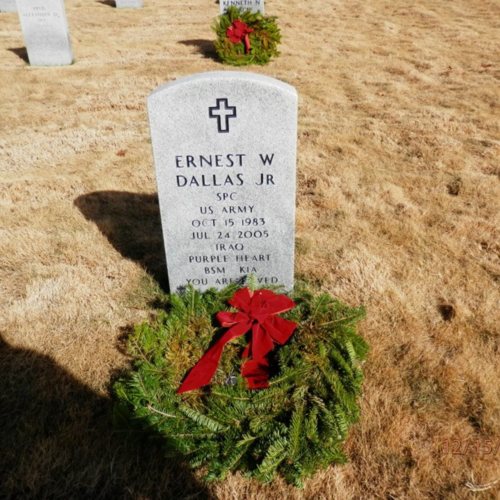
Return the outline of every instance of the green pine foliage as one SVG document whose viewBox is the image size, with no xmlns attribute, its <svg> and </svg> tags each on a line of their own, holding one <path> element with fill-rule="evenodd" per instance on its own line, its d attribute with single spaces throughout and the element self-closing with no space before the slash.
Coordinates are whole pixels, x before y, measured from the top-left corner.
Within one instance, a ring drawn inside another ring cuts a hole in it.
<svg viewBox="0 0 500 500">
<path fill-rule="evenodd" d="M 258 12 L 254 13 L 246 10 L 241 10 L 236 7 L 229 7 L 224 14 L 218 17 L 212 28 L 215 33 L 217 38 L 214 43 L 216 52 L 218 56 L 224 63 L 236 66 L 240 66 L 252 64 L 264 65 L 268 63 L 272 57 L 278 56 L 279 52 L 277 48 L 281 40 L 281 36 L 279 28 L 276 22 L 277 17 L 271 16 L 265 16 Z M 227 36 L 226 32 L 235 20 L 241 20 L 254 30 L 249 36 L 251 48 L 250 53 L 245 53 L 245 48 L 243 43 L 232 43 Z"/>
<path fill-rule="evenodd" d="M 219 368 L 210 386 L 180 395 L 175 393 L 187 371 L 199 360 L 221 329 L 215 323 L 215 313 L 228 309 L 227 302 L 238 286 L 231 286 L 221 291 L 210 290 L 203 293 L 188 288 L 183 295 L 169 295 L 168 307 L 152 322 L 138 325 L 129 340 L 128 349 L 134 360 L 133 369 L 114 385 L 117 417 L 126 418 L 161 436 L 168 456 L 182 457 L 193 467 L 205 467 L 207 480 L 224 478 L 228 472 L 239 470 L 266 483 L 280 473 L 289 483 L 301 486 L 304 478 L 331 464 L 346 462 L 342 447 L 350 427 L 360 417 L 356 398 L 360 395 L 362 381 L 361 362 L 369 351 L 366 342 L 356 333 L 356 323 L 365 316 L 363 308 L 352 308 L 324 293 L 315 295 L 301 285 L 292 296 L 298 306 L 282 316 L 295 321 L 299 325 L 288 343 L 283 347 L 276 346 L 270 355 L 272 370 L 269 389 L 249 391 L 240 373 L 241 352 L 248 340 L 241 337 L 226 345 Z"/>
</svg>

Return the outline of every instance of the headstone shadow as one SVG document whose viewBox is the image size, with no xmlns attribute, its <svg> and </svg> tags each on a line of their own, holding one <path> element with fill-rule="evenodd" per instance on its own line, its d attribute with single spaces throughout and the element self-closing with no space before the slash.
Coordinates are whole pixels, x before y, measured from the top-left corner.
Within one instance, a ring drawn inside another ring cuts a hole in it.
<svg viewBox="0 0 500 500">
<path fill-rule="evenodd" d="M 17 48 L 8 48 L 7 50 L 11 52 L 16 55 L 26 63 L 29 64 L 29 62 L 27 50 L 25 47 L 21 47 Z"/>
<path fill-rule="evenodd" d="M 149 498 L 175 499 L 182 498 L 213 498 L 205 487 L 196 480 L 190 470 L 179 461 L 166 460 L 157 438 L 138 431 L 116 431 L 111 424 L 113 401 L 108 397 L 98 394 L 78 380 L 48 356 L 26 349 L 11 346 L 0 336 L 0 364 L 2 371 L 0 384 L 0 498 Z"/>
<path fill-rule="evenodd" d="M 97 3 L 98 3 L 115 8 L 116 7 L 116 3 L 115 0 L 98 0 Z"/>
<path fill-rule="evenodd" d="M 214 60 L 219 62 L 214 46 L 213 41 L 209 40 L 201 39 L 192 39 L 188 40 L 183 40 L 178 42 L 178 43 L 188 46 L 194 47 L 198 50 L 196 51 L 205 57 L 205 58 Z"/>
<path fill-rule="evenodd" d="M 137 262 L 156 280 L 165 292 L 169 290 L 161 223 L 157 195 L 116 191 L 98 191 L 79 196 L 74 203 L 87 220 L 94 222 L 102 233 L 119 253 L 126 258 Z"/>
</svg>

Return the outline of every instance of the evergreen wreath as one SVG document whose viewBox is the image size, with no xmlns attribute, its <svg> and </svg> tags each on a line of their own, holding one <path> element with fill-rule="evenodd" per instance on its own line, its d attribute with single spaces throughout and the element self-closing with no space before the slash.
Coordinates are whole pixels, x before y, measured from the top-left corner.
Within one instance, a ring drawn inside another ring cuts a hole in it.
<svg viewBox="0 0 500 500">
<path fill-rule="evenodd" d="M 268 389 L 249 390 L 244 378 L 240 375 L 241 353 L 247 343 L 248 336 L 241 336 L 226 344 L 217 370 L 210 385 L 181 395 L 177 393 L 180 383 L 223 329 L 215 324 L 213 315 L 228 309 L 227 302 L 239 288 L 236 284 L 219 291 L 211 289 L 203 293 L 188 287 L 182 295 L 168 295 L 168 305 L 153 321 L 138 325 L 128 341 L 128 350 L 134 360 L 132 370 L 114 384 L 116 398 L 115 416 L 119 425 L 133 421 L 149 431 L 154 430 L 164 443 L 167 457 L 183 457 L 193 468 L 204 467 L 207 480 L 222 479 L 228 472 L 239 470 L 264 482 L 269 482 L 278 474 L 301 488 L 303 479 L 322 467 L 347 461 L 341 448 L 350 427 L 360 417 L 356 399 L 360 394 L 363 375 L 360 366 L 368 351 L 368 345 L 356 331 L 356 323 L 364 317 L 364 308 L 349 307 L 325 293 L 314 294 L 304 285 L 298 285 L 291 296 L 296 306 L 281 316 L 297 323 L 297 328 L 285 345 L 275 347 L 268 356 L 271 371 Z"/>
<path fill-rule="evenodd" d="M 255 64 L 263 65 L 268 63 L 271 58 L 279 55 L 277 47 L 281 40 L 281 35 L 274 16 L 265 16 L 258 12 L 253 13 L 250 11 L 231 6 L 215 22 L 212 28 L 218 37 L 214 43 L 216 52 L 219 58 L 225 63 L 236 66 Z"/>
</svg>

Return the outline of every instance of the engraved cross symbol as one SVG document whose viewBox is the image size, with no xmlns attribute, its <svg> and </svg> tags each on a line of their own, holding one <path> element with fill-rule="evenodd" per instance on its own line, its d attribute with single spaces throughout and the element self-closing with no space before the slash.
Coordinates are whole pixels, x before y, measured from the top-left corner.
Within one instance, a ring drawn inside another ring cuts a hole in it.
<svg viewBox="0 0 500 500">
<path fill-rule="evenodd" d="M 235 106 L 229 106 L 227 98 L 216 98 L 216 105 L 209 107 L 209 118 L 217 118 L 217 127 L 219 133 L 229 133 L 229 118 L 236 118 L 237 115 Z"/>
</svg>

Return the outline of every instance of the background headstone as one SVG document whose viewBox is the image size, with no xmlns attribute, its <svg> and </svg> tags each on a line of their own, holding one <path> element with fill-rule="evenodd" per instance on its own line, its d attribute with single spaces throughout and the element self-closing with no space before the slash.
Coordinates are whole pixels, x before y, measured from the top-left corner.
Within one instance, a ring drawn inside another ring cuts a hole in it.
<svg viewBox="0 0 500 500">
<path fill-rule="evenodd" d="M 244 10 L 249 10 L 253 12 L 259 12 L 264 14 L 264 0 L 219 0 L 220 10 L 221 15 L 226 11 L 228 7 L 233 6 L 237 7 Z"/>
<path fill-rule="evenodd" d="M 143 0 L 116 0 L 116 7 L 119 8 L 142 8 L 143 6 Z"/>
<path fill-rule="evenodd" d="M 197 74 L 160 87 L 149 96 L 148 105 L 169 280 L 171 292 L 190 284 L 202 290 L 212 287 L 220 288 L 253 273 L 262 286 L 282 284 L 290 290 L 293 286 L 296 166 L 297 94 L 294 87 L 272 78 L 250 73 L 224 71 Z"/>
<path fill-rule="evenodd" d="M 0 12 L 16 12 L 17 10 L 16 4 L 16 0 L 0 0 Z"/>
<path fill-rule="evenodd" d="M 29 60 L 31 65 L 40 66 L 54 66 L 71 64 L 73 60 L 71 45 L 63 0 L 17 0 L 17 7 Z"/>
</svg>

